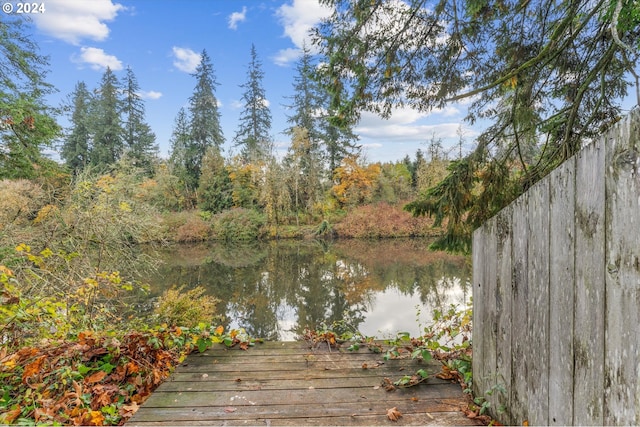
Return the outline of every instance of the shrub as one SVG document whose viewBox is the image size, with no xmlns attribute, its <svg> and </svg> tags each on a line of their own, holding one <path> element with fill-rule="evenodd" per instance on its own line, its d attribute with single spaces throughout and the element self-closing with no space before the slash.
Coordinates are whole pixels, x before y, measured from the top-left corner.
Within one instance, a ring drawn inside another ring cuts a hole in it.
<svg viewBox="0 0 640 427">
<path fill-rule="evenodd" d="M 190 217 L 185 224 L 182 225 L 177 229 L 174 237 L 176 242 L 192 242 L 208 240 L 211 232 L 211 226 L 199 217 Z"/>
<path fill-rule="evenodd" d="M 261 238 L 264 234 L 264 228 L 266 221 L 264 216 L 255 210 L 240 208 L 236 208 L 216 215 L 212 218 L 213 224 L 213 237 L 217 239 L 230 241 L 249 240 L 255 240 Z"/>
<path fill-rule="evenodd" d="M 216 314 L 216 307 L 220 300 L 210 295 L 204 295 L 206 290 L 203 287 L 199 286 L 185 292 L 184 286 L 174 287 L 164 292 L 160 299 L 159 304 L 155 311 L 159 321 L 170 326 L 177 326 L 191 328 L 196 327 L 199 323 L 211 324 L 217 321 L 221 320 L 221 316 Z"/>
<path fill-rule="evenodd" d="M 334 231 L 341 237 L 364 238 L 399 237 L 425 236 L 431 234 L 438 234 L 438 232 L 432 228 L 433 221 L 429 218 L 425 217 L 414 217 L 409 213 L 396 206 L 382 202 L 375 204 L 362 206 L 354 209 L 347 214 L 339 223 L 334 226 Z"/>
<path fill-rule="evenodd" d="M 20 226 L 28 223 L 29 219 L 31 219 L 40 208 L 45 205 L 46 196 L 41 186 L 31 181 L 22 179 L 16 180 L 6 180 L 0 180 L 0 229 L 12 224 Z"/>
<path fill-rule="evenodd" d="M 162 226 L 164 235 L 167 240 L 178 242 L 194 242 L 208 240 L 211 234 L 211 227 L 201 213 L 201 211 L 193 210 L 188 211 L 165 213 L 162 217 Z"/>
</svg>

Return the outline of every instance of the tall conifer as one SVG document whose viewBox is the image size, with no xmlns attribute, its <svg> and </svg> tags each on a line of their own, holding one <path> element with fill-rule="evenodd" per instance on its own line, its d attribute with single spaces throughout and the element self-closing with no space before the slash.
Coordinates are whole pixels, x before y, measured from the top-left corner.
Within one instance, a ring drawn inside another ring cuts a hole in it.
<svg viewBox="0 0 640 427">
<path fill-rule="evenodd" d="M 254 45 L 251 45 L 251 58 L 247 73 L 247 81 L 239 87 L 245 89 L 242 98 L 245 107 L 241 113 L 239 127 L 234 139 L 236 146 L 240 146 L 243 162 L 253 162 L 265 159 L 271 155 L 272 147 L 271 129 L 272 118 L 266 97 L 266 93 L 262 83 L 264 77 L 264 73 Z"/>
</svg>

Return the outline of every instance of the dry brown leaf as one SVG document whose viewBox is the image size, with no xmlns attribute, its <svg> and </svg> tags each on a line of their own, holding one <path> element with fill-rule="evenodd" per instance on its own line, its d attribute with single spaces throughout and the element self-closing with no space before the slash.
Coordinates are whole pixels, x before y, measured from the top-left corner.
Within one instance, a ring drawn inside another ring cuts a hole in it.
<svg viewBox="0 0 640 427">
<path fill-rule="evenodd" d="M 8 411 L 2 414 L 0 414 L 0 422 L 3 424 L 11 424 L 17 419 L 21 412 L 21 408 L 19 407 L 13 410 L 9 411 Z"/>
<path fill-rule="evenodd" d="M 39 373 L 43 362 L 46 356 L 41 356 L 33 362 L 28 364 L 25 368 L 24 367 L 22 382 L 26 384 L 28 378 Z"/>
<path fill-rule="evenodd" d="M 397 421 L 400 417 L 401 419 L 402 415 L 401 412 L 396 408 L 398 407 L 394 407 L 387 410 L 387 415 L 388 419 L 392 421 Z"/>
<path fill-rule="evenodd" d="M 85 383 L 90 384 L 99 382 L 103 380 L 107 375 L 108 374 L 104 371 L 98 371 L 84 378 Z"/>
<path fill-rule="evenodd" d="M 139 406 L 137 402 L 133 401 L 132 400 L 131 405 L 123 405 L 119 411 L 120 415 L 124 417 L 131 417 L 139 408 Z"/>
<path fill-rule="evenodd" d="M 238 410 L 236 409 L 238 408 L 232 407 L 225 407 L 224 410 L 227 413 L 232 413 Z"/>
</svg>

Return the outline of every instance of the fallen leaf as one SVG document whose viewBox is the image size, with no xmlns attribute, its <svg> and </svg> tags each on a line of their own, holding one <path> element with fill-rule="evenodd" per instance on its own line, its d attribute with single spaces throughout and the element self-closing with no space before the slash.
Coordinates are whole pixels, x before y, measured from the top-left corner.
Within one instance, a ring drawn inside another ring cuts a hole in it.
<svg viewBox="0 0 640 427">
<path fill-rule="evenodd" d="M 238 408 L 233 407 L 226 407 L 225 406 L 224 411 L 228 413 L 232 413 L 238 410 L 236 409 Z"/>
<path fill-rule="evenodd" d="M 417 402 L 419 399 L 416 397 L 412 397 L 411 399 L 412 401 Z"/>
<path fill-rule="evenodd" d="M 98 426 L 103 425 L 105 419 L 103 414 L 99 411 L 92 411 L 94 410 L 87 412 L 87 416 L 88 420 L 85 424 L 93 426 Z"/>
<path fill-rule="evenodd" d="M 131 417 L 139 408 L 139 406 L 137 402 L 133 401 L 132 400 L 131 405 L 123 405 L 119 411 L 119 414 L 124 417 Z"/>
<path fill-rule="evenodd" d="M 22 381 L 26 384 L 28 378 L 40 372 L 41 367 L 43 362 L 46 356 L 42 356 L 33 362 L 28 364 L 24 369 Z"/>
<path fill-rule="evenodd" d="M 388 419 L 392 421 L 397 421 L 400 417 L 401 419 L 402 415 L 401 412 L 396 408 L 398 407 L 394 407 L 392 408 L 387 410 L 387 415 Z"/>
<path fill-rule="evenodd" d="M 0 414 L 0 422 L 3 424 L 11 424 L 17 419 L 21 412 L 21 408 L 19 407 L 13 410 L 9 411 L 8 411 L 2 414 Z"/>
<path fill-rule="evenodd" d="M 368 367 L 367 363 L 362 363 L 362 369 L 367 369 Z"/>
<path fill-rule="evenodd" d="M 381 385 L 385 388 L 385 390 L 389 392 L 391 391 L 395 391 L 396 389 L 392 382 L 389 378 L 385 377 L 383 380 Z"/>
<path fill-rule="evenodd" d="M 88 384 L 100 382 L 101 381 L 106 377 L 107 373 L 104 371 L 98 371 L 94 373 L 86 377 L 85 377 L 84 381 Z"/>
</svg>

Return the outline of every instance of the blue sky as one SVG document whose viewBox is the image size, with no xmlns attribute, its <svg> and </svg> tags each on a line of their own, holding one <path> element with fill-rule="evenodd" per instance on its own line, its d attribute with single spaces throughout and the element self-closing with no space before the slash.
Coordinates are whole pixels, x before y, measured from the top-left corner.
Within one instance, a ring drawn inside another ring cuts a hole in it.
<svg viewBox="0 0 640 427">
<path fill-rule="evenodd" d="M 263 83 L 273 118 L 272 132 L 279 155 L 285 152 L 290 140 L 281 132 L 286 128 L 286 105 L 291 103 L 296 62 L 305 38 L 310 46 L 307 31 L 329 12 L 313 0 L 271 0 L 257 1 L 217 0 L 44 0 L 46 12 L 40 15 L 34 14 L 32 33 L 42 53 L 50 57 L 50 73 L 47 79 L 60 91 L 49 99 L 54 106 L 70 94 L 78 81 L 83 81 L 91 88 L 97 87 L 106 67 L 110 66 L 121 79 L 128 65 L 132 68 L 138 79 L 146 105 L 147 121 L 155 133 L 162 157 L 167 157 L 175 117 L 180 107 L 186 107 L 196 81 L 191 75 L 202 50 L 206 49 L 212 61 L 219 85 L 216 90 L 226 142 L 224 155 L 232 153 L 232 140 L 237 130 L 242 90 L 238 85 L 245 84 L 251 44 L 255 44 L 265 75 Z M 456 142 L 464 111 L 458 106 L 427 114 L 406 110 L 396 110 L 390 120 L 383 120 L 374 115 L 364 114 L 356 129 L 368 161 L 396 161 L 409 154 L 412 158 L 418 148 L 425 149 L 427 141 L 434 135 L 443 138 L 446 146 Z M 463 125 L 464 138 L 470 143 L 477 132 Z"/>
</svg>

